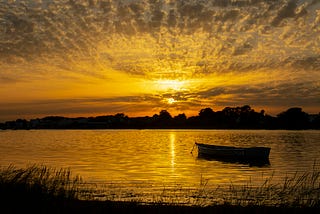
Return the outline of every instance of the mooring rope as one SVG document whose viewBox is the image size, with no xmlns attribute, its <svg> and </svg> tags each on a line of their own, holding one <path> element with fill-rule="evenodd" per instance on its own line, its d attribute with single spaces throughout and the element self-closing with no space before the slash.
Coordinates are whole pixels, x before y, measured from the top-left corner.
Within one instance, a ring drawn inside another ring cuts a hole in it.
<svg viewBox="0 0 320 214">
<path fill-rule="evenodd" d="M 196 146 L 196 142 L 193 146 L 193 147 L 190 153 L 192 154 L 195 146 Z"/>
</svg>

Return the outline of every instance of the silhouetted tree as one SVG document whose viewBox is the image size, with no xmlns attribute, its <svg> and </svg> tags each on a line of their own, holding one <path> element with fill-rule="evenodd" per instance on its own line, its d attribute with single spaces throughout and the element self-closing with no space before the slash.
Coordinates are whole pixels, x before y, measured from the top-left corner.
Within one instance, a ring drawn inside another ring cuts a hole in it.
<svg viewBox="0 0 320 214">
<path fill-rule="evenodd" d="M 114 128 L 126 128 L 128 127 L 129 119 L 128 121 L 128 116 L 127 116 L 123 113 L 118 113 L 112 117 L 111 123 L 111 127 Z"/>
<path fill-rule="evenodd" d="M 200 123 L 199 125 L 205 128 L 214 127 L 215 121 L 215 112 L 210 108 L 204 108 L 206 109 L 201 109 L 199 113 L 199 123 Z"/>
<path fill-rule="evenodd" d="M 309 122 L 308 118 L 308 114 L 302 111 L 302 108 L 296 107 L 292 108 L 291 108 L 286 111 L 279 114 L 277 116 L 280 126 L 280 128 L 289 129 L 303 129 L 308 128 L 308 124 Z"/>
<path fill-rule="evenodd" d="M 238 121 L 237 121 L 240 128 L 262 128 L 262 121 L 264 116 L 264 112 L 263 110 L 259 113 L 254 111 L 249 105 L 246 105 L 239 108 L 237 113 L 239 118 Z"/>
<path fill-rule="evenodd" d="M 143 117 L 139 117 L 129 118 L 129 127 L 132 128 L 144 128 L 142 129 L 153 128 L 155 125 L 155 121 L 154 117 L 150 117 L 147 116 Z"/>
<path fill-rule="evenodd" d="M 186 116 L 183 112 L 182 114 L 180 114 L 176 116 L 173 118 L 174 122 L 174 126 L 179 127 L 177 128 L 181 127 L 181 128 L 186 126 L 187 117 Z"/>
<path fill-rule="evenodd" d="M 281 113 L 275 117 L 265 114 L 264 110 L 257 112 L 248 105 L 245 105 L 241 107 L 227 107 L 220 111 L 215 112 L 210 108 L 201 109 L 198 116 L 187 117 L 184 113 L 173 117 L 171 115 L 167 110 L 161 110 L 159 114 L 156 114 L 151 117 L 147 116 L 130 118 L 123 113 L 119 113 L 114 115 L 99 116 L 86 118 L 82 117 L 78 118 L 70 118 L 58 116 L 50 116 L 39 119 L 32 119 L 28 121 L 24 119 L 18 119 L 14 121 L 8 121 L 4 123 L 0 123 L 0 129 L 71 129 L 80 129 L 125 128 L 204 128 L 227 129 L 285 129 L 320 129 L 320 114 L 309 115 L 297 107 L 288 109 L 287 111 Z"/>
<path fill-rule="evenodd" d="M 28 125 L 28 121 L 24 119 L 17 119 L 15 122 L 16 129 L 28 129 L 29 128 Z"/>
<path fill-rule="evenodd" d="M 159 120 L 171 120 L 172 118 L 171 114 L 166 110 L 161 110 L 159 114 Z"/>
<path fill-rule="evenodd" d="M 239 115 L 240 117 L 239 113 L 240 107 L 235 108 L 229 107 L 225 107 L 222 111 L 223 115 L 223 119 L 222 123 L 224 124 L 225 128 L 237 128 L 237 122 L 238 124 L 240 120 Z"/>
<path fill-rule="evenodd" d="M 311 124 L 311 128 L 314 129 L 320 129 L 320 113 L 316 115 L 312 115 L 314 116 L 312 117 L 310 122 Z"/>
<path fill-rule="evenodd" d="M 213 117 L 214 113 L 214 111 L 210 108 L 204 108 L 206 109 L 201 109 L 199 113 L 199 117 L 202 119 L 210 118 Z"/>
<path fill-rule="evenodd" d="M 164 128 L 171 127 L 172 123 L 172 117 L 170 113 L 166 110 L 161 110 L 159 114 L 159 115 L 155 121 L 155 127 L 162 128 Z"/>
<path fill-rule="evenodd" d="M 185 121 L 187 118 L 185 114 L 183 113 L 181 114 L 180 114 L 174 117 L 175 120 Z"/>
</svg>

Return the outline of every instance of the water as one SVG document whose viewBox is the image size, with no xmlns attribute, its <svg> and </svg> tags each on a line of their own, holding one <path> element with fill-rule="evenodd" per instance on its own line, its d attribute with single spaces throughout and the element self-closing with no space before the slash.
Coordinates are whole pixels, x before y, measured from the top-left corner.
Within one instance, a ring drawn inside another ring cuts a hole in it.
<svg viewBox="0 0 320 214">
<path fill-rule="evenodd" d="M 206 182 L 206 186 L 223 186 L 231 183 L 240 185 L 248 183 L 259 185 L 267 178 L 272 176 L 273 182 L 279 182 L 285 177 L 298 172 L 304 172 L 312 169 L 319 155 L 320 149 L 320 131 L 296 131 L 236 130 L 39 130 L 13 131 L 0 131 L 0 166 L 6 166 L 12 164 L 18 167 L 24 167 L 34 164 L 43 164 L 50 167 L 61 168 L 70 168 L 74 175 L 80 175 L 86 182 L 102 184 L 109 188 L 122 188 L 135 193 L 149 193 L 156 194 L 171 187 L 187 187 L 194 188 Z M 197 150 L 193 147 L 195 142 L 239 146 L 264 146 L 271 147 L 270 160 L 270 165 L 258 166 L 252 166 L 248 164 L 232 163 L 201 159 L 197 157 Z"/>
</svg>

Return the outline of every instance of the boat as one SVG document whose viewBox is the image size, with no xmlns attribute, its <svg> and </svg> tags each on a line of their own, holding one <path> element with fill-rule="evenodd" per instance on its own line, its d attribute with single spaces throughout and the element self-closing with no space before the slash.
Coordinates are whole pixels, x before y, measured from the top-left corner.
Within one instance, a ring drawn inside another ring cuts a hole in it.
<svg viewBox="0 0 320 214">
<path fill-rule="evenodd" d="M 271 148 L 267 147 L 242 147 L 226 146 L 214 145 L 199 143 L 196 142 L 195 145 L 197 146 L 198 150 L 198 157 L 200 157 L 212 159 L 223 160 L 231 162 L 249 162 L 251 163 L 256 162 L 265 163 L 269 163 L 269 156 Z"/>
</svg>

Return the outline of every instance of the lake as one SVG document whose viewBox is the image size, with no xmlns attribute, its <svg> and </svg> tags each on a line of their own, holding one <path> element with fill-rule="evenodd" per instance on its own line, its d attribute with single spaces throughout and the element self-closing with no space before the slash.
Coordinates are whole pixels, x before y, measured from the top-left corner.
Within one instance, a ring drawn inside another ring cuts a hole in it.
<svg viewBox="0 0 320 214">
<path fill-rule="evenodd" d="M 109 189 L 113 188 L 119 190 L 125 189 L 135 193 L 156 194 L 167 188 L 188 187 L 193 188 L 205 183 L 208 187 L 228 185 L 231 183 L 235 185 L 242 185 L 249 182 L 254 185 L 261 185 L 266 178 L 272 177 L 272 182 L 279 182 L 287 176 L 293 175 L 297 172 L 304 172 L 312 169 L 317 164 L 320 151 L 320 131 L 250 130 L 1 130 L 0 135 L 0 166 L 5 167 L 11 164 L 17 167 L 24 167 L 34 164 L 40 164 L 56 168 L 70 168 L 73 175 L 80 175 L 86 182 L 103 185 Z M 264 146 L 271 147 L 270 158 L 270 164 L 259 166 L 254 166 L 247 164 L 223 162 L 198 158 L 195 142 L 221 145 L 244 146 Z"/>
</svg>

